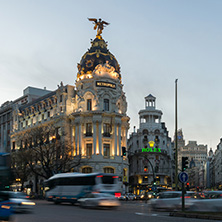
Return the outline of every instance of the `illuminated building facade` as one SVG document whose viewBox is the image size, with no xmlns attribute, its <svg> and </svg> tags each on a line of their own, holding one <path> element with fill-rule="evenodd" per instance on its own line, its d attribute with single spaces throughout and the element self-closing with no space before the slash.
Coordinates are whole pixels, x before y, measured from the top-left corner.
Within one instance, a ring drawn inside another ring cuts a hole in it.
<svg viewBox="0 0 222 222">
<path fill-rule="evenodd" d="M 27 88 L 23 90 L 23 95 L 15 100 L 13 101 L 8 101 L 4 103 L 0 106 L 0 152 L 10 152 L 11 144 L 11 140 L 10 136 L 12 131 L 13 118 L 12 117 L 13 110 L 17 109 L 20 106 L 27 104 L 44 95 L 49 93 L 50 91 L 45 89 L 47 88 L 42 89 L 31 87 L 27 87 Z"/>
<path fill-rule="evenodd" d="M 147 190 L 153 186 L 154 180 L 156 180 L 157 186 L 170 187 L 172 186 L 174 169 L 173 156 L 172 148 L 171 139 L 168 135 L 168 132 L 165 123 L 161 122 L 162 111 L 156 109 L 156 98 L 150 94 L 145 99 L 145 109 L 139 111 L 139 115 L 140 123 L 139 128 L 137 132 L 133 132 L 128 140 L 129 158 L 129 162 L 130 166 L 129 171 L 129 176 L 131 188 L 134 193 L 139 195 L 145 190 Z"/>
<path fill-rule="evenodd" d="M 79 165 L 72 169 L 72 171 L 86 173 L 95 172 L 114 173 L 120 176 L 124 182 L 128 182 L 128 161 L 126 157 L 122 157 L 122 147 L 127 147 L 127 134 L 129 126 L 129 118 L 126 113 L 127 109 L 127 104 L 122 82 L 120 71 L 120 67 L 116 59 L 107 48 L 107 44 L 103 39 L 101 35 L 97 35 L 95 39 L 91 42 L 91 47 L 82 57 L 78 67 L 77 79 L 74 86 L 60 84 L 56 90 L 26 105 L 19 107 L 13 114 L 13 128 L 11 149 L 15 151 L 23 148 L 18 138 L 25 132 L 31 130 L 36 126 L 50 124 L 56 121 L 56 128 L 66 130 L 65 135 L 69 135 L 72 146 L 72 152 L 69 154 L 74 157 L 80 157 L 81 161 Z M 48 139 L 50 143 L 54 138 L 53 136 Z"/>
<path fill-rule="evenodd" d="M 78 71 L 76 83 L 76 94 L 74 99 L 73 97 L 74 107 L 74 112 L 70 115 L 72 128 L 72 132 L 74 147 L 74 155 L 82 155 L 82 158 L 86 161 L 81 165 L 80 172 L 96 172 L 116 173 L 121 176 L 122 174 L 127 177 L 128 169 L 127 159 L 124 157 L 122 163 L 122 146 L 127 147 L 127 134 L 129 126 L 129 118 L 126 114 L 127 108 L 127 104 L 120 73 L 120 68 L 118 63 L 114 56 L 108 51 L 106 43 L 101 36 L 97 36 L 91 43 L 91 47 L 83 56 L 78 66 Z"/>
</svg>

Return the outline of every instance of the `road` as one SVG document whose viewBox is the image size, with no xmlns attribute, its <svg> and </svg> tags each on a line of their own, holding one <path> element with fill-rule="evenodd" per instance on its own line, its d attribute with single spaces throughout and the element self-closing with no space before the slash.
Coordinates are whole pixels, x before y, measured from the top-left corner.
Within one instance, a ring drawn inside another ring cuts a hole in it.
<svg viewBox="0 0 222 222">
<path fill-rule="evenodd" d="M 196 219 L 192 219 L 176 217 L 171 217 L 168 212 L 157 212 L 151 211 L 148 204 L 142 202 L 136 201 L 120 202 L 123 204 L 117 209 L 89 209 L 81 208 L 78 206 L 72 206 L 71 204 L 67 204 L 55 205 L 54 203 L 48 202 L 44 200 L 37 200 L 35 208 L 33 213 L 28 213 L 16 214 L 13 222 L 67 222 L 71 221 L 90 222 L 119 222 L 117 221 L 126 222 L 160 222 L 179 222 L 177 221 L 186 222 L 210 222 L 210 220 Z"/>
</svg>

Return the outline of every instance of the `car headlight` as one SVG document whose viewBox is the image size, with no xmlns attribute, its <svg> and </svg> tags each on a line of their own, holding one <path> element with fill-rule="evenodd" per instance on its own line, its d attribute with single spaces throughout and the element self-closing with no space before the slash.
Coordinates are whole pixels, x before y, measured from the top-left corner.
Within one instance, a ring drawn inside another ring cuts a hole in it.
<svg viewBox="0 0 222 222">
<path fill-rule="evenodd" d="M 32 206 L 36 204 L 33 202 L 21 202 L 22 205 L 32 205 Z"/>
<path fill-rule="evenodd" d="M 7 205 L 2 205 L 1 208 L 6 209 L 10 209 L 11 207 Z"/>
</svg>

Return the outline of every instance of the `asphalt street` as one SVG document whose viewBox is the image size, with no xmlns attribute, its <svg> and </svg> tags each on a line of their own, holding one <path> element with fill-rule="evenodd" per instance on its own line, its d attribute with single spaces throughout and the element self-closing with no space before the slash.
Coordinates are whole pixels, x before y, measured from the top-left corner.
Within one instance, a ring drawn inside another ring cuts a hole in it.
<svg viewBox="0 0 222 222">
<path fill-rule="evenodd" d="M 212 220 L 195 219 L 191 219 L 180 217 L 175 217 L 169 216 L 169 212 L 155 212 L 150 210 L 149 204 L 137 201 L 121 202 L 123 204 L 117 209 L 89 209 L 81 208 L 78 206 L 72 206 L 71 204 L 67 204 L 55 205 L 54 203 L 48 202 L 44 200 L 37 200 L 35 208 L 32 213 L 24 213 L 16 214 L 13 219 L 14 222 L 67 222 L 71 221 L 92 222 L 115 222 L 119 221 L 124 222 L 147 222 L 169 222 L 179 222 L 177 221 L 186 222 L 208 222 Z"/>
</svg>

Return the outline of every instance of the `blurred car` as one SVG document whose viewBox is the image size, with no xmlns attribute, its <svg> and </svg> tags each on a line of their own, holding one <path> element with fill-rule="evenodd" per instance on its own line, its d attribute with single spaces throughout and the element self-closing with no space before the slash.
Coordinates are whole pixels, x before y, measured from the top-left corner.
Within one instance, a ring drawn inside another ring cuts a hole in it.
<svg viewBox="0 0 222 222">
<path fill-rule="evenodd" d="M 9 199 L 10 205 L 12 208 L 13 212 L 17 212 L 15 213 L 22 212 L 30 212 L 34 209 L 35 203 L 31 201 L 27 198 L 26 194 L 22 193 L 22 192 L 4 191 L 2 192 L 8 195 L 9 195 Z"/>
<path fill-rule="evenodd" d="M 180 191 L 168 191 L 159 193 L 156 199 L 151 199 L 149 203 L 152 208 L 152 209 L 157 210 L 164 210 L 162 209 L 169 210 L 177 210 L 181 208 L 182 198 L 182 192 Z M 194 192 L 190 191 L 188 191 L 185 195 L 185 203 L 189 202 L 192 197 L 193 200 L 193 196 Z M 186 204 L 185 205 L 186 207 Z"/>
<path fill-rule="evenodd" d="M 9 195 L 5 193 L 1 192 L 0 193 L 0 221 L 9 221 L 13 213 L 12 211 L 12 207 L 10 206 Z"/>
<path fill-rule="evenodd" d="M 134 193 L 129 193 L 127 194 L 126 195 L 126 200 L 136 200 L 136 195 L 132 194 Z"/>
<path fill-rule="evenodd" d="M 120 206 L 120 202 L 119 201 L 114 195 L 103 193 L 89 193 L 84 196 L 84 197 L 79 199 L 78 202 L 79 203 L 81 207 L 116 207 Z"/>
<path fill-rule="evenodd" d="M 222 198 L 222 191 L 207 191 L 206 194 L 208 199 L 213 199 Z"/>
<path fill-rule="evenodd" d="M 188 203 L 188 210 L 191 211 L 209 212 L 221 212 L 222 210 L 222 198 L 218 198 L 216 199 L 195 199 Z"/>
<path fill-rule="evenodd" d="M 123 201 L 127 200 L 126 199 L 126 195 L 121 194 L 121 196 L 117 198 L 120 200 Z"/>
<path fill-rule="evenodd" d="M 144 194 L 143 192 L 140 196 L 140 200 L 148 200 L 154 198 L 154 196 L 153 192 L 150 192 L 146 193 Z"/>
<path fill-rule="evenodd" d="M 201 192 L 195 192 L 193 196 L 195 199 L 207 199 L 208 197 L 208 192 L 203 191 Z"/>
</svg>

